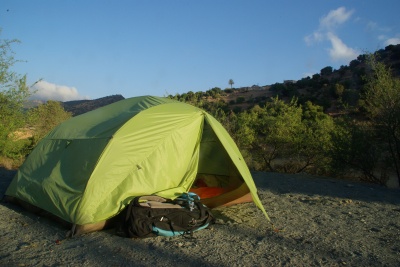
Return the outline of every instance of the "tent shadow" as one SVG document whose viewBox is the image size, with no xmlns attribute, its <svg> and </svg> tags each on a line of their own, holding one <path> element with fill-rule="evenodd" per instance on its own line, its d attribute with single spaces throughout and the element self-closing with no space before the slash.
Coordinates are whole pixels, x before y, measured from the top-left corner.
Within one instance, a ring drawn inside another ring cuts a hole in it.
<svg viewBox="0 0 400 267">
<path fill-rule="evenodd" d="M 184 237 L 158 237 L 143 239 L 135 239 L 120 237 L 116 235 L 113 229 L 94 232 L 74 237 L 63 239 L 67 230 L 56 222 L 44 217 L 40 217 L 40 223 L 30 223 L 39 221 L 39 217 L 32 213 L 26 211 L 17 205 L 0 203 L 1 205 L 16 212 L 21 216 L 21 221 L 25 221 L 30 222 L 24 225 L 22 232 L 16 232 L 15 238 L 19 239 L 22 235 L 27 240 L 24 244 L 35 244 L 29 240 L 32 240 L 31 233 L 42 233 L 34 238 L 35 242 L 41 242 L 43 243 L 54 242 L 52 249 L 58 257 L 50 257 L 40 249 L 35 257 L 35 262 L 40 265 L 47 265 L 49 262 L 52 266 L 56 266 L 65 264 L 80 265 L 84 263 L 95 266 L 217 266 L 226 267 L 229 265 L 216 261 L 211 261 L 208 259 L 203 259 L 204 255 L 189 252 L 199 249 L 197 246 L 197 241 L 201 234 L 197 234 L 195 239 L 192 240 Z M 10 252 L 0 256 L 0 264 L 13 262 L 12 251 L 19 249 L 12 246 L 7 246 L 2 250 Z M 60 246 L 55 243 L 56 237 L 60 238 Z M 21 258 L 20 260 L 23 265 L 27 258 Z M 207 241 L 203 241 L 203 246 L 206 246 Z M 187 243 L 192 243 L 189 249 Z"/>
<path fill-rule="evenodd" d="M 334 266 L 339 265 L 343 262 L 347 261 L 362 262 L 370 261 L 367 255 L 355 258 L 351 251 L 348 251 L 347 248 L 334 247 L 328 243 L 324 243 L 319 240 L 315 242 L 315 236 L 309 236 L 305 235 L 300 237 L 295 237 L 291 235 L 295 233 L 283 232 L 275 232 L 270 229 L 253 229 L 249 230 L 248 226 L 240 225 L 231 230 L 227 227 L 219 228 L 218 231 L 226 232 L 221 235 L 228 235 L 234 233 L 240 241 L 236 250 L 238 254 L 234 255 L 236 260 L 242 259 L 243 260 L 247 258 L 248 263 L 260 266 L 295 266 L 302 265 L 302 261 L 305 256 L 314 259 L 307 259 L 307 262 L 313 261 L 316 266 Z M 245 250 L 246 247 L 251 248 L 251 252 Z"/>
<path fill-rule="evenodd" d="M 196 239 L 191 240 L 183 237 L 171 237 L 173 238 L 158 237 L 146 239 L 133 239 L 111 236 L 112 242 L 103 243 L 105 253 L 101 256 L 107 259 L 107 264 L 118 266 L 220 266 L 224 267 L 229 265 L 215 260 L 205 259 L 201 253 L 193 253 L 193 251 L 200 250 L 202 246 L 206 246 L 205 241 L 203 242 Z M 86 256 L 90 261 L 98 263 L 99 254 L 91 250 L 93 253 L 89 252 Z M 192 245 L 186 245 L 190 243 Z"/>
<path fill-rule="evenodd" d="M 70 259 L 74 255 L 74 260 L 81 260 L 101 265 L 105 263 L 117 266 L 148 266 L 188 266 L 223 266 L 228 266 L 221 262 L 205 260 L 202 255 L 182 253 L 179 243 L 191 243 L 196 244 L 196 239 L 190 240 L 183 237 L 163 238 L 151 238 L 146 240 L 125 238 L 115 235 L 114 229 L 99 231 L 72 238 L 66 239 L 62 242 L 65 249 Z M 68 229 L 54 221 L 45 217 L 40 217 L 41 224 L 33 224 L 28 227 L 34 227 L 33 232 L 42 232 L 43 227 L 52 230 L 57 233 L 56 236 L 64 236 Z M 9 170 L 0 166 L 0 199 L 3 199 L 6 191 L 17 170 Z M 16 212 L 29 220 L 37 221 L 38 216 L 25 210 L 18 205 L 1 201 L 0 205 Z M 87 247 L 85 253 L 76 248 L 83 247 Z M 38 255 L 38 263 L 44 260 Z"/>
<path fill-rule="evenodd" d="M 13 170 L 7 169 L 1 166 L 0 167 L 0 199 L 2 199 L 11 181 L 17 172 L 17 170 Z"/>
</svg>

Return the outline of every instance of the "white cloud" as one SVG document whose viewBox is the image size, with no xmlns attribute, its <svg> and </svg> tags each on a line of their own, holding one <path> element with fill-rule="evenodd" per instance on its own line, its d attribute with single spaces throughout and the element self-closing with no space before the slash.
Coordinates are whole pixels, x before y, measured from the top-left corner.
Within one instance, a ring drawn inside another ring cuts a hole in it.
<svg viewBox="0 0 400 267">
<path fill-rule="evenodd" d="M 386 39 L 388 38 L 384 35 L 379 35 L 378 37 L 378 41 L 379 40 L 381 41 Z"/>
<path fill-rule="evenodd" d="M 390 32 L 391 30 L 391 28 L 387 27 L 382 27 L 377 23 L 373 21 L 368 21 L 366 25 L 366 29 L 369 31 L 384 32 Z"/>
<path fill-rule="evenodd" d="M 32 88 L 35 93 L 30 97 L 33 99 L 45 100 L 66 101 L 77 100 L 88 99 L 88 96 L 81 96 L 76 88 L 63 85 L 59 85 L 47 82 L 42 80 L 35 84 Z"/>
<path fill-rule="evenodd" d="M 336 61 L 343 60 L 351 60 L 357 58 L 357 57 L 360 53 L 344 44 L 341 39 L 334 34 L 330 32 L 328 34 L 327 32 L 327 37 L 331 43 L 333 47 L 329 49 L 329 53 L 332 60 Z"/>
<path fill-rule="evenodd" d="M 385 46 L 385 47 L 389 45 L 395 45 L 400 44 L 400 39 L 399 34 L 394 34 L 397 36 L 395 37 L 389 37 L 389 34 L 393 36 L 392 32 L 393 32 L 391 28 L 389 27 L 383 27 L 372 21 L 369 21 L 366 26 L 366 29 L 370 32 L 374 34 L 377 34 L 376 37 L 381 43 L 381 44 Z"/>
<path fill-rule="evenodd" d="M 324 40 L 324 35 L 320 32 L 317 31 L 312 34 L 305 37 L 304 39 L 307 45 L 309 45 L 309 46 L 316 42 L 319 42 Z"/>
<path fill-rule="evenodd" d="M 376 22 L 370 21 L 366 24 L 367 31 L 368 30 L 373 31 L 378 29 L 378 24 Z"/>
<path fill-rule="evenodd" d="M 395 45 L 400 44 L 400 37 L 395 37 L 389 38 L 388 36 L 384 35 L 379 35 L 377 38 L 378 40 L 382 42 L 382 43 L 385 47 L 389 45 Z"/>
<path fill-rule="evenodd" d="M 344 23 L 350 18 L 354 11 L 352 10 L 347 11 L 345 7 L 339 7 L 338 9 L 332 10 L 326 15 L 321 18 L 318 29 L 311 34 L 305 37 L 304 40 L 308 46 L 314 43 L 329 39 L 330 38 L 326 36 L 328 32 L 333 32 L 339 25 Z"/>
<path fill-rule="evenodd" d="M 400 38 L 390 38 L 385 41 L 385 46 L 391 45 L 395 45 L 400 44 Z"/>
<path fill-rule="evenodd" d="M 329 41 L 332 46 L 328 49 L 331 59 L 335 61 L 347 60 L 351 60 L 357 57 L 360 54 L 354 49 L 349 47 L 334 33 L 337 27 L 343 24 L 350 19 L 355 10 L 348 10 L 344 7 L 339 7 L 338 9 L 332 10 L 326 15 L 321 18 L 319 22 L 319 26 L 317 30 L 313 33 L 305 37 L 304 40 L 307 45 L 311 45 L 315 43 L 319 43 L 323 41 Z"/>
<path fill-rule="evenodd" d="M 345 7 L 339 7 L 339 8 L 335 10 L 331 10 L 328 14 L 320 19 L 320 28 L 326 29 L 330 30 L 345 22 L 350 18 L 354 11 L 352 10 L 348 10 L 347 11 Z"/>
</svg>

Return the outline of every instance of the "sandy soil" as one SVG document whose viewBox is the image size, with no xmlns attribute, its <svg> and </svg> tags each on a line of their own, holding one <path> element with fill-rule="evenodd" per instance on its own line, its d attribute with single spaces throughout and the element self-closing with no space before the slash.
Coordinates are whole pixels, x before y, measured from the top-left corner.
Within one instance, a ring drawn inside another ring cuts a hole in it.
<svg viewBox="0 0 400 267">
<path fill-rule="evenodd" d="M 400 266 L 400 191 L 374 185 L 302 175 L 292 175 L 258 172 L 253 174 L 262 201 L 275 225 L 274 231 L 254 204 L 249 203 L 213 210 L 218 222 L 208 229 L 197 232 L 193 237 L 160 237 L 145 239 L 132 239 L 115 236 L 112 230 L 97 232 L 69 239 L 64 238 L 67 230 L 50 220 L 33 215 L 16 206 L 5 203 L 0 203 L 0 266 L 245 266 Z M 3 169 L 0 173 L 0 197 L 2 197 L 14 173 Z"/>
</svg>

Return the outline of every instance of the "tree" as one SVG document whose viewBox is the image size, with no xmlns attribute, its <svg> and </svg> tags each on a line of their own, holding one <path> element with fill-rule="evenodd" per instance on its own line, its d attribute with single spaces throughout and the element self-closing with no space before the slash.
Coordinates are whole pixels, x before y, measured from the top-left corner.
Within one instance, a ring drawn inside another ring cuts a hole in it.
<svg viewBox="0 0 400 267">
<path fill-rule="evenodd" d="M 307 171 L 320 174 L 329 169 L 330 164 L 330 160 L 326 153 L 331 147 L 331 132 L 333 128 L 333 123 L 332 118 L 323 113 L 322 108 L 309 102 L 303 107 L 297 103 L 296 99 L 292 99 L 290 103 L 286 103 L 276 97 L 272 102 L 267 102 L 265 107 L 256 106 L 249 111 L 240 113 L 237 117 L 237 125 L 236 130 L 233 135 L 241 150 L 250 151 L 253 162 L 249 165 L 260 170 L 288 172 L 298 172 Z"/>
<path fill-rule="evenodd" d="M 229 79 L 229 81 L 228 82 L 231 87 L 231 90 L 234 83 L 233 79 Z"/>
<path fill-rule="evenodd" d="M 337 83 L 334 85 L 335 97 L 336 95 L 340 103 L 342 101 L 342 97 L 345 89 L 343 85 L 338 83 Z"/>
<path fill-rule="evenodd" d="M 296 172 L 294 165 L 297 158 L 297 154 L 293 153 L 293 149 L 298 147 L 299 139 L 299 133 L 303 131 L 301 123 L 302 111 L 300 106 L 298 106 L 296 101 L 294 98 L 288 105 L 277 97 L 271 102 L 267 103 L 263 111 L 259 111 L 258 121 L 254 125 L 257 131 L 257 138 L 253 145 L 254 148 L 257 153 L 264 161 L 266 169 L 270 171 Z"/>
<path fill-rule="evenodd" d="M 11 47 L 14 44 L 20 42 L 17 40 L 12 40 L 0 39 L 0 155 L 7 156 L 17 157 L 15 153 L 16 151 L 15 147 L 16 143 L 13 134 L 16 130 L 24 126 L 25 120 L 23 109 L 23 104 L 30 95 L 29 89 L 26 83 L 26 76 L 19 75 L 13 71 L 11 69 L 14 64 L 18 62 L 14 57 L 14 53 Z"/>
<path fill-rule="evenodd" d="M 328 66 L 326 67 L 322 69 L 321 68 L 320 75 L 323 76 L 324 76 L 332 74 L 333 70 L 334 69 L 330 66 Z"/>
<path fill-rule="evenodd" d="M 382 152 L 382 148 L 376 138 L 370 122 L 364 122 L 356 121 L 348 117 L 340 117 L 335 122 L 335 127 L 332 136 L 332 148 L 329 152 L 332 160 L 331 165 L 333 173 L 339 176 L 345 175 L 347 176 L 352 173 L 362 173 L 361 179 L 370 182 L 377 183 L 383 185 L 387 182 L 387 177 L 376 172 L 378 167 Z"/>
<path fill-rule="evenodd" d="M 240 96 L 236 98 L 236 103 L 239 104 L 244 103 L 246 99 L 244 98 L 246 97 Z"/>
<path fill-rule="evenodd" d="M 312 76 L 312 80 L 317 81 L 321 78 L 321 75 L 319 74 L 315 74 L 313 75 Z"/>
<path fill-rule="evenodd" d="M 391 69 L 382 62 L 379 62 L 376 55 L 370 54 L 367 58 L 367 64 L 369 68 L 369 73 L 365 78 L 365 107 L 375 129 L 375 133 L 378 138 L 383 141 L 383 145 L 387 148 L 383 151 L 388 151 L 387 155 L 383 154 L 381 159 L 385 162 L 384 158 L 388 157 L 397 175 L 400 184 L 400 79 L 393 76 Z"/>
<path fill-rule="evenodd" d="M 332 140 L 331 135 L 334 128 L 334 122 L 332 118 L 323 112 L 323 107 L 313 104 L 308 100 L 303 107 L 302 126 L 303 124 L 303 133 L 301 133 L 301 140 L 298 148 L 303 164 L 303 169 L 300 170 L 310 170 L 316 174 L 323 174 L 329 171 L 331 158 L 326 153 L 332 149 Z"/>
<path fill-rule="evenodd" d="M 28 115 L 30 127 L 34 128 L 34 145 L 41 139 L 51 130 L 60 123 L 70 118 L 73 115 L 69 112 L 66 112 L 60 103 L 56 101 L 47 101 L 47 104 L 42 104 L 37 107 L 30 110 Z"/>
<path fill-rule="evenodd" d="M 353 69 L 357 67 L 361 62 L 359 60 L 355 59 L 356 60 L 352 60 L 349 64 L 350 69 Z"/>
</svg>

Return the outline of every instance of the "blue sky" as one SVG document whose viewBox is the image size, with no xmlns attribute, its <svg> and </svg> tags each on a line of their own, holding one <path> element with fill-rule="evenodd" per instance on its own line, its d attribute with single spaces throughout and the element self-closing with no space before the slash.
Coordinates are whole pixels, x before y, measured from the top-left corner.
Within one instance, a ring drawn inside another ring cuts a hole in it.
<svg viewBox="0 0 400 267">
<path fill-rule="evenodd" d="M 288 79 L 297 80 L 316 73 L 328 65 L 336 69 L 343 65 L 347 65 L 360 54 L 376 51 L 390 44 L 400 44 L 400 22 L 398 15 L 400 4 L 399 0 L 363 1 L 308 0 L 303 1 L 273 0 L 214 0 L 192 1 L 187 0 L 95 1 L 79 0 L 63 1 L 1 0 L 0 7 L 1 39 L 18 39 L 22 42 L 13 47 L 17 58 L 26 61 L 15 65 L 14 70 L 21 74 L 26 74 L 30 83 L 43 79 L 35 87 L 37 98 L 59 100 L 94 99 L 119 93 L 126 97 L 148 95 L 163 96 L 191 91 L 205 91 L 214 87 L 227 88 L 229 79 L 233 79 L 235 87 L 273 84 Z"/>
</svg>

